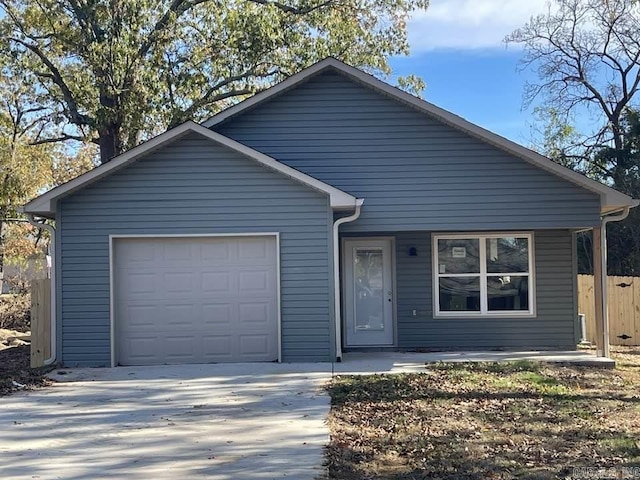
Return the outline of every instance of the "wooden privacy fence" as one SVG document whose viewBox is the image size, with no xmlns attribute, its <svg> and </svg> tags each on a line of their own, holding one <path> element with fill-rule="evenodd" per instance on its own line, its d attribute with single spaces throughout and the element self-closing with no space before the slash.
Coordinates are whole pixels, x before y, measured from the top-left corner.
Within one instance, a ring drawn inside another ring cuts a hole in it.
<svg viewBox="0 0 640 480">
<path fill-rule="evenodd" d="M 43 366 L 46 359 L 50 357 L 50 340 L 51 310 L 50 295 L 51 279 L 42 279 L 31 281 L 31 368 Z"/>
<path fill-rule="evenodd" d="M 614 276 L 608 276 L 607 281 L 610 345 L 626 345 L 631 346 L 640 345 L 640 277 Z M 590 275 L 578 275 L 579 312 L 586 315 L 586 338 L 590 343 L 596 344 L 594 285 L 594 277 Z"/>
</svg>

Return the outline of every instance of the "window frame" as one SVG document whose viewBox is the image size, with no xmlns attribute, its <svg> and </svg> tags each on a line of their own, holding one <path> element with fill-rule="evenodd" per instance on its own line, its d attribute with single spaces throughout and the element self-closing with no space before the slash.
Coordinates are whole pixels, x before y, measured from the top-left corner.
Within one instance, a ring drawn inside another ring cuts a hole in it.
<svg viewBox="0 0 640 480">
<path fill-rule="evenodd" d="M 432 234 L 432 290 L 433 312 L 434 318 L 457 318 L 461 317 L 484 318 L 531 318 L 536 316 L 535 239 L 533 231 L 526 231 L 510 232 L 486 232 L 442 233 Z M 492 238 L 503 238 L 506 237 L 528 238 L 528 273 L 488 273 L 486 240 Z M 488 276 L 515 276 L 525 276 L 529 278 L 528 300 L 530 309 L 519 311 L 514 310 L 508 311 L 488 311 Z M 479 241 L 480 263 L 480 273 L 443 274 L 439 274 L 438 251 L 438 240 L 470 239 Z M 440 289 L 439 278 L 444 277 L 476 277 L 480 278 L 480 311 L 440 311 Z"/>
</svg>

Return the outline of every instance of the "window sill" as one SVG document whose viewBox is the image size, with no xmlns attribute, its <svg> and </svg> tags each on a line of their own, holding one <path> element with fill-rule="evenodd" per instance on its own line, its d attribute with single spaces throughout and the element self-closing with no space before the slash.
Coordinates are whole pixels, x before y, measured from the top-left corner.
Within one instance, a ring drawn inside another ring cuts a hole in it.
<svg viewBox="0 0 640 480">
<path fill-rule="evenodd" d="M 513 312 L 497 313 L 484 313 L 462 312 L 450 312 L 444 313 L 440 312 L 438 313 L 434 313 L 433 318 L 436 319 L 509 319 L 513 318 L 516 319 L 536 318 L 537 316 L 536 312 L 531 312 L 517 313 Z"/>
</svg>

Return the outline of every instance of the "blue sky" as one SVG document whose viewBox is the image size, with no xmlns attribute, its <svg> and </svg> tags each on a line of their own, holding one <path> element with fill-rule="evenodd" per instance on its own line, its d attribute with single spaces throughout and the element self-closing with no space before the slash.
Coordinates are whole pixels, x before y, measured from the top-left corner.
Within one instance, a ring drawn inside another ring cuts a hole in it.
<svg viewBox="0 0 640 480">
<path fill-rule="evenodd" d="M 507 34 L 525 23 L 533 15 L 545 12 L 546 0 L 436 0 L 432 0 L 427 12 L 417 12 L 409 25 L 409 37 L 412 53 L 410 57 L 394 58 L 391 63 L 395 75 L 417 74 L 428 84 L 424 94 L 425 99 L 495 132 L 525 145 L 530 145 L 532 140 L 532 110 L 522 110 L 522 95 L 526 81 L 535 79 L 532 72 L 518 72 L 518 63 L 523 52 L 516 46 L 511 45 L 507 48 L 502 41 Z"/>
</svg>

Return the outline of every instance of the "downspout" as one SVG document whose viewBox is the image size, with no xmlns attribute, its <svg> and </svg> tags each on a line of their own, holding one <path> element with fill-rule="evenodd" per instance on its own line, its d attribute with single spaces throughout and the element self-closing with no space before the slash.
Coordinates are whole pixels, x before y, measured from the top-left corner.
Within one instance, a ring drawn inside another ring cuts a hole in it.
<svg viewBox="0 0 640 480">
<path fill-rule="evenodd" d="M 359 218 L 364 199 L 357 198 L 355 205 L 355 210 L 353 214 L 349 216 L 341 218 L 335 221 L 333 225 L 333 257 L 334 279 L 334 312 L 335 330 L 336 352 L 336 361 L 340 363 L 342 359 L 341 330 L 341 305 L 340 282 L 340 256 L 339 233 L 339 228 L 341 224 L 352 222 Z"/>
<path fill-rule="evenodd" d="M 56 297 L 56 278 L 55 269 L 56 265 L 55 254 L 55 228 L 45 223 L 35 221 L 33 214 L 26 213 L 27 221 L 32 225 L 38 228 L 47 230 L 50 236 L 49 249 L 49 254 L 51 258 L 51 274 L 50 297 L 51 306 L 50 319 L 50 357 L 44 360 L 44 365 L 47 366 L 53 364 L 56 360 L 57 354 L 56 350 L 57 344 Z"/>
<path fill-rule="evenodd" d="M 606 227 L 608 223 L 621 221 L 628 217 L 631 208 L 639 205 L 640 201 L 635 201 L 634 205 L 625 207 L 620 213 L 603 216 L 601 218 L 601 259 L 600 257 L 602 276 L 601 274 L 602 304 L 603 332 L 603 350 L 602 355 L 607 359 L 610 355 L 609 321 L 608 312 L 608 301 L 607 284 L 608 277 L 607 252 Z"/>
</svg>

